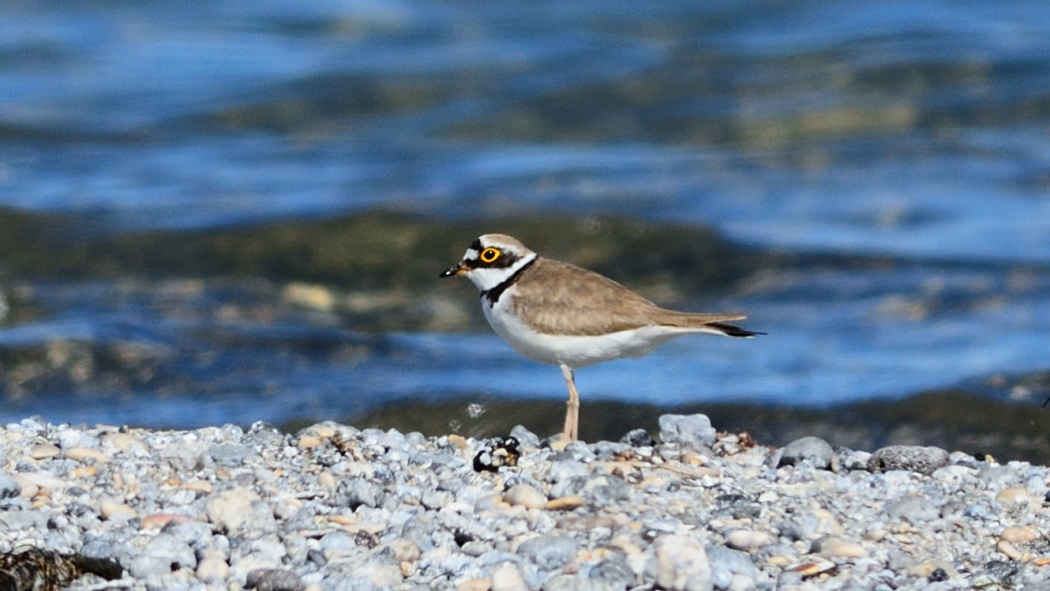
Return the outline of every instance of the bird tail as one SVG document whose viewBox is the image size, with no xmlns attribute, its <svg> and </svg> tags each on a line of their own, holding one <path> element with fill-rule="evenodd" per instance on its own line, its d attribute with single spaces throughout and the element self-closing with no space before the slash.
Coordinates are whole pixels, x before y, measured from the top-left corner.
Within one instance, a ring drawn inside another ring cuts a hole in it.
<svg viewBox="0 0 1050 591">
<path fill-rule="evenodd" d="M 742 338 L 748 338 L 767 333 L 753 331 L 741 328 L 727 322 L 747 319 L 745 315 L 705 314 L 699 314 L 673 311 L 667 310 L 665 316 L 660 319 L 662 325 L 677 327 L 693 331 Z"/>
<path fill-rule="evenodd" d="M 767 334 L 763 332 L 752 331 L 738 327 L 734 325 L 718 322 L 708 323 L 705 326 L 715 329 L 715 331 L 726 336 L 735 337 L 750 338 L 759 335 Z"/>
</svg>

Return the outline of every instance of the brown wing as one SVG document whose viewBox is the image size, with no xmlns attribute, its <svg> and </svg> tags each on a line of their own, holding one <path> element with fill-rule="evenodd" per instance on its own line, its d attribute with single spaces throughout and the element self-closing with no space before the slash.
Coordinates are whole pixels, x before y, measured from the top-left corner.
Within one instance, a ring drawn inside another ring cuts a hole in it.
<svg viewBox="0 0 1050 591">
<path fill-rule="evenodd" d="M 696 314 L 666 310 L 605 276 L 567 263 L 539 257 L 536 262 L 524 271 L 515 285 L 515 296 L 511 303 L 516 312 L 527 317 L 537 331 L 546 334 L 595 335 L 653 325 L 679 326 L 685 328 L 701 328 L 713 323 L 709 328 L 721 329 L 717 323 L 745 319 L 743 315 Z"/>
</svg>

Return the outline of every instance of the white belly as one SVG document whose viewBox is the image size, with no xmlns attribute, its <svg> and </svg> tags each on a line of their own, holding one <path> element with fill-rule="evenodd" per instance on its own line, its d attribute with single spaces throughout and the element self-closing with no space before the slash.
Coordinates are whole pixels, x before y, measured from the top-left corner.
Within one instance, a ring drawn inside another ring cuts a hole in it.
<svg viewBox="0 0 1050 591">
<path fill-rule="evenodd" d="M 594 336 L 562 336 L 537 333 L 511 314 L 503 311 L 502 307 L 507 298 L 501 298 L 501 302 L 497 302 L 494 310 L 482 299 L 482 309 L 493 330 L 517 351 L 526 357 L 535 361 L 552 364 L 563 364 L 575 369 L 601 362 L 626 357 L 641 357 L 648 354 L 663 343 L 692 331 L 660 326 L 651 326 Z"/>
</svg>

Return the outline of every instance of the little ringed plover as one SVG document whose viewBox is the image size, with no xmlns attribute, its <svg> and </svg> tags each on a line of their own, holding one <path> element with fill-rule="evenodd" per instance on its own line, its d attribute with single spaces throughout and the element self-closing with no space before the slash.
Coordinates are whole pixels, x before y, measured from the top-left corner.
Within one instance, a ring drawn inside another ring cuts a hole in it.
<svg viewBox="0 0 1050 591">
<path fill-rule="evenodd" d="M 542 257 L 511 236 L 487 233 L 474 240 L 460 262 L 443 272 L 440 277 L 466 275 L 480 291 L 482 310 L 493 330 L 522 355 L 537 362 L 559 365 L 568 388 L 568 401 L 563 436 L 569 440 L 577 440 L 579 400 L 574 381 L 574 370 L 600 362 L 627 357 L 639 358 L 646 355 L 665 342 L 686 334 L 702 333 L 738 337 L 752 337 L 759 334 L 727 323 L 746 319 L 745 315 L 689 313 L 662 308 L 607 277 L 568 263 Z"/>
</svg>

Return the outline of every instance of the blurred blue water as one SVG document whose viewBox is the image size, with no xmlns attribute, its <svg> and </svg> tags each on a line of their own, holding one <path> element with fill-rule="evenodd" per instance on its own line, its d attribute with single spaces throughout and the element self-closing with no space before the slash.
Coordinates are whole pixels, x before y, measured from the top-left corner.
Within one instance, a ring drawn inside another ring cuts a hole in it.
<svg viewBox="0 0 1050 591">
<path fill-rule="evenodd" d="M 709 224 L 739 244 L 793 252 L 891 255 L 915 264 L 894 270 L 765 277 L 761 288 L 695 307 L 749 311 L 752 326 L 771 336 L 744 343 L 712 339 L 676 340 L 646 360 L 609 363 L 579 372 L 583 395 L 665 403 L 726 399 L 814 405 L 875 396 L 896 396 L 988 373 L 1043 369 L 1050 340 L 1046 274 L 1011 282 L 1014 264 L 1050 264 L 1050 11 L 1038 0 L 1003 2 L 871 2 L 851 1 L 614 3 L 586 1 L 484 3 L 428 0 L 341 2 L 242 2 L 5 3 L 0 9 L 0 204 L 89 216 L 107 231 L 244 225 L 265 219 L 326 215 L 384 205 L 449 217 L 542 210 L 600 213 Z M 259 362 L 274 395 L 259 401 L 255 381 L 231 382 L 226 396 L 200 401 L 132 399 L 105 408 L 91 402 L 12 401 L 0 413 L 5 421 L 30 412 L 52 412 L 57 419 L 180 424 L 281 418 L 314 411 L 344 414 L 394 398 L 484 392 L 504 396 L 564 396 L 557 371 L 521 360 L 491 335 L 389 335 L 391 348 L 352 366 L 320 363 L 292 369 Z M 149 307 L 110 309 L 61 299 L 61 319 L 0 332 L 0 344 L 23 338 L 97 338 L 145 327 L 192 349 L 192 326 L 158 325 Z"/>
</svg>

